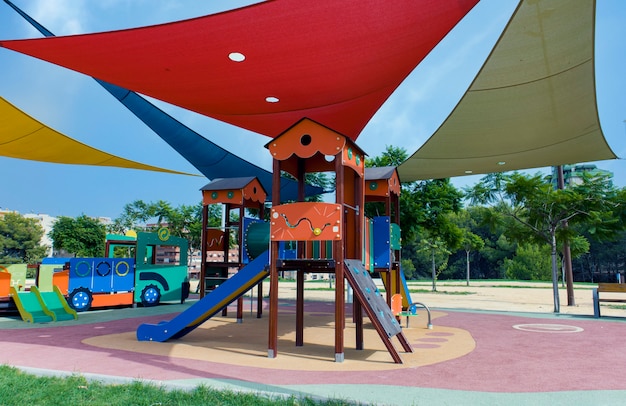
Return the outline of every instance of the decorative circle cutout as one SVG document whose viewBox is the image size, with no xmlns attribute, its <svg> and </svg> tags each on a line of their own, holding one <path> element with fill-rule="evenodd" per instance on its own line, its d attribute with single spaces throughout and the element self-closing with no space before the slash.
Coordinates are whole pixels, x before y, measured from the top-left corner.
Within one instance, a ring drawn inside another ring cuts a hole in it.
<svg viewBox="0 0 626 406">
<path fill-rule="evenodd" d="M 130 266 L 127 261 L 120 261 L 116 264 L 115 268 L 115 272 L 118 276 L 122 277 L 126 276 L 129 272 L 130 270 Z M 126 267 L 125 272 L 120 272 L 120 267 L 121 265 L 125 265 Z"/>
<path fill-rule="evenodd" d="M 167 241 L 168 240 L 170 236 L 170 232 L 168 228 L 164 227 L 163 227 L 159 229 L 157 233 L 159 240 L 163 241 Z"/>
<path fill-rule="evenodd" d="M 75 264 L 74 271 L 77 276 L 82 277 L 88 276 L 91 272 L 92 271 L 90 263 L 87 261 L 80 261 Z M 86 271 L 84 272 L 79 272 L 79 269 L 82 264 L 86 265 Z"/>
<path fill-rule="evenodd" d="M 111 272 L 112 268 L 110 263 L 106 261 L 100 261 L 96 266 L 96 273 L 100 276 L 104 277 L 109 275 Z M 103 271 L 101 265 L 105 265 L 106 266 L 104 270 Z"/>
<path fill-rule="evenodd" d="M 311 144 L 312 140 L 312 138 L 310 134 L 303 134 L 300 139 L 301 144 L 305 146 L 307 146 Z"/>
</svg>

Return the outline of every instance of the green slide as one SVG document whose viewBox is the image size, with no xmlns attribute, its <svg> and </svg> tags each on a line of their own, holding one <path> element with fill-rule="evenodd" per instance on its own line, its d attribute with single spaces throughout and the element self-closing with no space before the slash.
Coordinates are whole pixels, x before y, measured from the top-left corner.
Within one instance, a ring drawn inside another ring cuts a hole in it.
<svg viewBox="0 0 626 406">
<path fill-rule="evenodd" d="M 19 292 L 13 287 L 11 287 L 11 294 L 22 319 L 27 322 L 36 323 L 55 321 L 76 319 L 77 315 L 75 311 L 69 307 L 65 299 L 57 287 L 55 286 L 51 292 L 41 292 L 34 285 L 29 292 Z"/>
<path fill-rule="evenodd" d="M 72 320 L 78 318 L 76 311 L 69 306 L 65 298 L 57 286 L 53 286 L 53 291 L 41 291 L 35 286 L 31 287 L 31 292 L 33 292 L 39 297 L 40 301 L 47 310 L 53 314 L 54 321 Z"/>
<path fill-rule="evenodd" d="M 27 322 L 36 323 L 48 322 L 53 321 L 55 315 L 43 307 L 37 295 L 33 292 L 18 292 L 15 287 L 11 287 L 10 290 L 13 300 L 23 320 Z"/>
</svg>

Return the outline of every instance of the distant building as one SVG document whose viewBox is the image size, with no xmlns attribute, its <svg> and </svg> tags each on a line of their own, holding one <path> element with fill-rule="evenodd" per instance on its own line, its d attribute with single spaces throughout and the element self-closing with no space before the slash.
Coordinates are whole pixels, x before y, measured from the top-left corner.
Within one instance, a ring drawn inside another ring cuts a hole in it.
<svg viewBox="0 0 626 406">
<path fill-rule="evenodd" d="M 28 218 L 36 219 L 44 230 L 44 233 L 39 243 L 47 248 L 46 255 L 48 257 L 52 256 L 53 252 L 52 247 L 53 243 L 49 236 L 50 231 L 51 231 L 53 226 L 57 219 L 58 218 L 45 214 L 24 214 L 23 217 Z"/>
<path fill-rule="evenodd" d="M 609 171 L 598 169 L 596 165 L 592 164 L 578 164 L 574 165 L 562 165 L 564 184 L 565 187 L 581 184 L 582 182 L 583 173 L 588 174 L 591 178 L 603 176 L 608 176 L 611 180 L 613 177 L 613 173 Z M 556 188 L 558 187 L 558 172 L 557 174 L 558 167 L 552 167 L 552 173 L 548 177 L 552 185 Z"/>
</svg>

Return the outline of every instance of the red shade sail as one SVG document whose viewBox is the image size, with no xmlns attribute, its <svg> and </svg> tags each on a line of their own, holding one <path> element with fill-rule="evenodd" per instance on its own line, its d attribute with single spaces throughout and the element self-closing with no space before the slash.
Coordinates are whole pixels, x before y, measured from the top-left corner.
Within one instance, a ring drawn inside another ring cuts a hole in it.
<svg viewBox="0 0 626 406">
<path fill-rule="evenodd" d="M 0 42 L 1 46 L 45 60 L 270 137 L 275 137 L 302 118 L 307 117 L 355 140 L 375 112 L 404 79 L 479 0 L 366 0 L 320 1 L 276 0 L 199 18 L 149 27 L 93 34 Z"/>
</svg>

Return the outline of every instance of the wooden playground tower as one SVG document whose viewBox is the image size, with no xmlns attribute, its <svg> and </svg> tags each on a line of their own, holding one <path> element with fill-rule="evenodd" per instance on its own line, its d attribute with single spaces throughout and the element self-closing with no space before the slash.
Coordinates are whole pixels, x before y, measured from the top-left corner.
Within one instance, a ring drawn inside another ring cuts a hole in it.
<svg viewBox="0 0 626 406">
<path fill-rule="evenodd" d="M 393 295 L 401 292 L 400 262 L 401 258 L 400 217 L 399 198 L 401 190 L 401 184 L 396 167 L 375 167 L 365 169 L 365 203 L 381 203 L 384 209 L 384 216 L 375 218 L 370 226 L 373 232 L 378 238 L 386 240 L 384 244 L 373 244 L 369 261 L 374 272 L 378 272 L 386 287 L 386 294 L 387 304 L 391 307 L 391 299 Z"/>
<path fill-rule="evenodd" d="M 228 278 L 229 268 L 241 269 L 245 264 L 246 248 L 244 221 L 246 209 L 256 209 L 262 219 L 264 211 L 264 204 L 267 194 L 265 190 L 256 177 L 239 177 L 237 178 L 222 178 L 216 179 L 201 188 L 203 199 L 201 245 L 200 298 L 204 297 L 208 290 L 213 290 Z M 209 209 L 210 204 L 221 204 L 224 215 L 224 223 L 219 227 L 208 227 Z M 258 283 L 257 317 L 261 317 L 262 309 L 262 283 Z M 237 258 L 230 258 L 231 244 L 231 231 L 236 235 Z M 243 322 L 243 300 L 241 296 L 237 302 L 237 322 Z M 208 254 L 217 251 L 222 253 L 223 261 L 208 261 Z M 231 220 L 231 210 L 239 210 L 235 220 Z M 226 307 L 221 314 L 226 315 Z"/>
<path fill-rule="evenodd" d="M 364 247 L 363 239 L 364 229 L 365 179 L 364 152 L 350 139 L 312 120 L 304 118 L 267 144 L 273 159 L 272 209 L 270 215 L 270 291 L 268 357 L 273 359 L 278 353 L 278 280 L 279 270 L 295 270 L 297 287 L 296 312 L 296 347 L 304 344 L 304 272 L 327 272 L 335 274 L 335 362 L 342 362 L 344 357 L 345 300 L 344 291 L 346 278 L 354 290 L 353 317 L 356 329 L 356 349 L 363 349 L 363 313 L 364 309 L 395 362 L 402 363 L 399 355 L 391 342 L 392 336 L 397 336 L 405 352 L 413 352 L 389 308 L 378 292 L 362 262 Z M 334 172 L 336 183 L 335 203 L 305 202 L 305 174 L 317 172 Z M 281 172 L 287 172 L 298 181 L 298 203 L 280 204 Z M 298 241 L 298 259 L 279 259 L 279 245 L 280 241 Z M 323 248 L 326 242 L 331 242 L 331 253 L 324 253 Z"/>
</svg>

